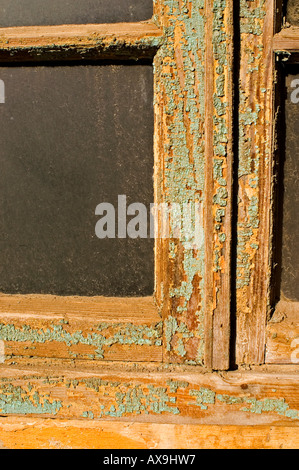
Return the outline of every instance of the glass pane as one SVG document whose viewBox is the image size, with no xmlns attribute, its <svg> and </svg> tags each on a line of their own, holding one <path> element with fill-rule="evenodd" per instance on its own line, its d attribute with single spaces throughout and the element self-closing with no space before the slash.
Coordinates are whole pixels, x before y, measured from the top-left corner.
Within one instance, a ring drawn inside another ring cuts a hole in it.
<svg viewBox="0 0 299 470">
<path fill-rule="evenodd" d="M 94 23 L 135 22 L 150 19 L 153 13 L 153 0 L 49 0 L 0 0 L 0 27 L 21 26 L 44 25 L 79 24 Z"/>
<path fill-rule="evenodd" d="M 284 172 L 283 222 L 282 262 L 282 277 L 281 286 L 282 294 L 289 300 L 299 301 L 299 239 L 298 235 L 299 231 L 299 219 L 298 215 L 299 199 L 299 142 L 298 138 L 299 130 L 299 66 L 291 69 L 287 75 L 286 80 L 287 90 L 285 108 L 285 124 L 286 140 Z"/>
<path fill-rule="evenodd" d="M 299 26 L 299 0 L 288 0 L 287 3 L 287 22 L 288 22 L 292 25 L 294 25 Z"/>
<path fill-rule="evenodd" d="M 113 238 L 113 222 L 116 222 L 116 237 L 119 229 L 118 216 L 126 223 L 126 214 L 122 208 L 125 195 L 127 206 L 135 202 L 144 204 L 148 211 L 153 198 L 153 86 L 151 65 L 74 65 L 72 66 L 4 67 L 0 68 L 0 115 L 1 123 L 0 146 L 1 165 L 0 180 L 0 291 L 7 293 L 43 293 L 63 295 L 143 296 L 153 294 L 154 270 L 153 239 L 128 236 L 124 238 Z M 102 212 L 103 217 L 95 214 L 96 207 L 103 203 L 112 204 L 116 214 L 109 211 L 109 224 L 102 229 L 111 238 L 99 239 L 95 227 L 108 213 Z M 127 223 L 135 217 L 127 215 Z"/>
</svg>

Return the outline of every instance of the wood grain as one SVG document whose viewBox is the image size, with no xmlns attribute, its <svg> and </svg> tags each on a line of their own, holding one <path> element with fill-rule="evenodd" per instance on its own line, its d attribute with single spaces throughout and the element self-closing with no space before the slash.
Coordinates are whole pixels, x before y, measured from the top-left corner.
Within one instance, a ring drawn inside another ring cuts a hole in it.
<svg viewBox="0 0 299 470">
<path fill-rule="evenodd" d="M 252 426 L 218 426 L 140 423 L 132 422 L 125 423 L 104 421 L 100 423 L 95 423 L 85 420 L 55 420 L 35 418 L 0 418 L 0 449 L 7 449 L 187 449 L 297 449 L 299 445 L 299 431 L 298 427 Z"/>
<path fill-rule="evenodd" d="M 272 48 L 272 42 L 274 31 L 274 0 L 255 0 L 251 2 L 242 2 L 240 25 L 241 32 L 239 106 L 239 144 L 237 246 L 237 292 L 236 296 L 237 316 L 237 334 L 236 363 L 241 364 L 263 364 L 265 356 L 266 321 L 270 312 L 271 242 L 271 211 L 273 199 L 272 173 L 273 165 L 273 138 L 274 56 Z"/>
<path fill-rule="evenodd" d="M 183 9 L 175 4 L 160 0 L 155 3 L 155 13 L 165 33 L 165 41 L 155 57 L 155 160 L 156 202 L 167 205 L 176 204 L 183 208 L 184 204 L 198 205 L 192 221 L 193 232 L 183 229 L 179 238 L 174 227 L 168 238 L 159 238 L 156 243 L 156 261 L 157 267 L 156 298 L 163 314 L 164 326 L 164 359 L 170 363 L 196 364 L 225 370 L 229 363 L 230 313 L 230 278 L 232 151 L 232 93 L 233 29 L 232 20 L 233 2 L 222 2 L 213 9 L 213 2 L 187 1 Z M 157 227 L 160 234 L 162 225 L 161 219 Z M 200 219 L 199 224 L 195 226 L 196 215 Z"/>
<path fill-rule="evenodd" d="M 230 362 L 231 298 L 231 251 L 232 229 L 232 181 L 233 159 L 233 63 L 234 59 L 233 8 L 233 2 L 228 2 L 223 10 L 215 12 L 216 17 L 210 13 L 213 9 L 213 1 L 206 1 L 206 18 L 205 89 L 205 146 L 206 164 L 205 187 L 205 334 L 205 366 L 218 370 L 224 370 L 229 368 Z M 218 41 L 220 34 L 225 32 L 222 40 Z M 224 198 L 219 198 L 218 194 L 223 194 Z M 220 56 L 220 49 L 225 56 Z M 217 19 L 221 18 L 218 24 Z"/>
<path fill-rule="evenodd" d="M 154 138 L 155 160 L 155 202 L 169 208 L 176 203 L 183 215 L 184 205 L 189 204 L 193 211 L 197 202 L 202 206 L 204 186 L 204 152 L 203 145 L 204 123 L 204 93 L 201 84 L 204 78 L 204 10 L 201 2 L 188 0 L 184 8 L 176 8 L 175 3 L 159 0 L 154 5 L 154 12 L 165 34 L 165 41 L 154 58 L 155 81 L 155 129 Z M 176 235 L 176 220 L 170 217 L 170 228 L 168 236 L 163 236 L 163 219 L 159 212 L 157 219 L 156 260 L 156 299 L 163 315 L 164 361 L 171 363 L 196 363 L 202 365 L 204 360 L 204 338 L 203 285 L 204 250 L 201 243 L 195 243 L 195 230 L 193 214 L 191 230 L 181 225 L 181 233 Z M 200 219 L 198 232 L 203 231 L 203 223 Z"/>
<path fill-rule="evenodd" d="M 91 422 L 100 422 L 104 420 L 115 420 L 171 424 L 226 425 L 255 425 L 299 426 L 299 415 L 298 374 L 292 370 L 272 373 L 252 371 L 215 374 L 210 373 L 200 374 L 197 367 L 176 368 L 172 371 L 166 366 L 147 364 L 143 367 L 135 364 L 130 368 L 124 364 L 99 363 L 96 367 L 91 362 L 84 366 L 84 361 L 74 363 L 64 361 L 52 360 L 29 361 L 17 364 L 17 358 L 0 366 L 0 413 L 4 416 L 25 416 L 61 419 L 74 419 L 89 418 Z"/>
<path fill-rule="evenodd" d="M 152 58 L 160 44 L 162 32 L 153 22 L 141 22 L 139 23 L 122 23 L 91 25 L 34 26 L 4 28 L 0 28 L 0 59 L 7 61 L 33 60 L 37 61 L 44 60 L 51 60 L 103 59 L 134 58 L 132 57 Z"/>
<path fill-rule="evenodd" d="M 282 300 L 277 305 L 273 316 L 267 326 L 266 360 L 266 363 L 273 364 L 299 364 L 299 303 Z"/>
<path fill-rule="evenodd" d="M 0 339 L 4 342 L 5 356 L 25 356 L 88 359 L 103 360 L 101 359 L 136 361 L 162 361 L 161 341 L 162 337 L 162 322 L 152 297 L 144 298 L 69 297 L 62 297 L 47 295 L 2 295 L 0 297 Z"/>
<path fill-rule="evenodd" d="M 291 53 L 299 51 L 299 27 L 292 26 L 292 27 L 282 29 L 281 31 L 274 36 L 273 43 L 273 50 L 276 52 L 280 52 L 285 51 Z"/>
</svg>

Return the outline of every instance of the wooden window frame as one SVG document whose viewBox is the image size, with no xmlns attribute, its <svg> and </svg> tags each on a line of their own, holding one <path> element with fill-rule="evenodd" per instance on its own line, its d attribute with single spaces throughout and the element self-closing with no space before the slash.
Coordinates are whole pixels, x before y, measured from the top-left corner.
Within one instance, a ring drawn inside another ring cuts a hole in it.
<svg viewBox="0 0 299 470">
<path fill-rule="evenodd" d="M 123 360 L 156 361 L 162 361 L 161 334 L 161 318 L 153 298 L 66 297 L 46 295 L 2 295 L 0 297 L 0 316 L 2 323 L 2 337 L 5 342 L 5 349 L 8 356 L 69 358 L 87 359 L 92 357 L 96 359 Z M 89 25 L 37 26 L 3 28 L 1 32 L 2 46 L 0 54 L 2 63 L 50 63 L 73 61 L 83 62 L 97 59 L 99 64 L 104 60 L 124 61 L 131 60 L 151 60 L 161 42 L 161 32 L 155 24 L 150 22 L 128 24 L 124 23 Z M 34 335 L 37 339 L 33 347 L 29 344 Z M 24 328 L 28 329 L 27 340 L 24 334 Z M 130 347 L 134 342 L 135 335 L 136 346 Z M 57 328 L 62 332 L 57 336 Z M 48 334 L 44 335 L 47 328 Z"/>
<path fill-rule="evenodd" d="M 252 441 L 242 446 L 267 446 L 266 437 L 268 432 L 270 446 L 285 445 L 284 435 L 290 435 L 295 443 L 299 421 L 298 368 L 293 364 L 271 365 L 268 360 L 271 331 L 272 211 L 274 145 L 275 97 L 275 59 L 280 23 L 279 6 L 273 0 L 181 1 L 157 0 L 154 4 L 154 18 L 148 22 L 129 24 L 10 28 L 0 30 L 0 62 L 7 63 L 12 61 L 154 59 L 155 157 L 155 203 L 198 202 L 203 206 L 202 223 L 204 242 L 200 248 L 192 249 L 177 239 L 156 239 L 155 295 L 153 299 L 69 299 L 63 306 L 59 298 L 0 296 L 0 329 L 2 341 L 9 352 L 0 368 L 0 425 L 0 439 L 5 443 L 11 433 L 9 426 L 19 426 L 20 434 L 12 441 L 16 447 L 24 435 L 26 426 L 31 426 L 32 433 L 44 442 L 52 432 L 66 442 L 59 429 L 67 429 L 70 436 L 78 428 L 103 430 L 86 445 L 105 446 L 108 440 L 97 441 L 105 432 L 113 435 L 112 442 L 131 446 L 139 440 L 125 431 L 125 422 L 134 423 L 136 431 L 146 430 L 151 444 L 145 439 L 143 445 L 190 446 L 186 436 L 195 431 L 191 447 L 213 447 L 213 441 L 205 441 L 207 434 L 218 440 L 218 446 L 236 446 L 236 436 L 243 436 L 254 428 Z M 163 438 L 163 426 L 167 426 L 167 439 Z M 153 431 L 156 425 L 161 432 L 154 436 Z"/>
<path fill-rule="evenodd" d="M 271 364 L 285 364 L 298 363 L 298 353 L 297 346 L 299 343 L 299 306 L 298 302 L 291 302 L 281 298 L 278 303 L 273 306 L 273 314 L 267 326 L 266 337 L 266 347 L 265 362 Z M 281 86 L 282 64 L 299 64 L 299 27 L 293 26 L 287 27 L 279 28 L 273 38 L 273 49 L 276 60 L 277 82 L 274 91 L 275 95 L 274 99 L 275 111 L 277 118 L 278 116 L 275 132 L 279 133 L 279 117 L 282 104 L 280 100 L 279 86 Z M 279 159 L 282 155 L 279 151 L 279 144 L 274 152 L 274 157 L 279 164 Z M 281 1 L 277 6 L 281 11 Z M 277 192 L 276 198 L 279 197 L 278 187 Z M 275 225 L 275 214 L 273 218 Z M 274 188 L 274 197 L 275 195 L 275 186 Z M 281 25 L 284 22 L 280 21 Z"/>
<path fill-rule="evenodd" d="M 244 85 L 241 89 L 243 106 L 241 110 L 249 121 L 240 117 L 239 121 L 241 126 L 242 138 L 240 142 L 240 167 L 245 168 L 244 175 L 239 173 L 239 198 L 238 231 L 240 253 L 245 261 L 239 263 L 242 274 L 246 273 L 247 281 L 239 286 L 237 282 L 237 332 L 236 355 L 237 363 L 247 365 L 256 364 L 297 364 L 297 341 L 299 334 L 298 308 L 290 303 L 281 299 L 276 305 L 275 297 L 276 289 L 276 235 L 278 219 L 277 212 L 277 199 L 280 195 L 277 180 L 280 171 L 281 153 L 279 149 L 279 132 L 281 105 L 281 62 L 298 63 L 299 57 L 299 27 L 283 28 L 283 0 L 266 2 L 267 8 L 264 18 L 264 30 L 262 35 L 256 31 L 254 47 L 248 47 L 245 34 L 244 43 L 241 47 L 241 81 Z M 249 54 L 255 50 L 258 60 L 249 61 Z M 259 169 L 256 171 L 246 171 L 246 167 Z M 257 88 L 263 88 L 264 98 L 261 98 L 261 91 Z M 252 34 L 247 37 L 252 41 Z M 254 110 L 258 110 L 255 116 Z"/>
</svg>

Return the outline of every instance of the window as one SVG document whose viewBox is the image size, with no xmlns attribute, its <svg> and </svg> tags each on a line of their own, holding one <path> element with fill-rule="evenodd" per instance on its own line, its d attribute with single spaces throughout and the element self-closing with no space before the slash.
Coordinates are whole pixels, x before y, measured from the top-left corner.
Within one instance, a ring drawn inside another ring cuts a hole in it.
<svg viewBox="0 0 299 470">
<path fill-rule="evenodd" d="M 298 31 L 298 6 L 296 2 L 290 0 L 283 5 L 282 14 L 284 15 L 282 21 L 283 26 L 274 38 L 274 46 L 277 58 L 277 77 L 276 98 L 277 120 L 276 130 L 278 137 L 276 156 L 277 167 L 276 202 L 274 206 L 274 226 L 276 230 L 274 234 L 274 283 L 273 302 L 274 314 L 268 326 L 266 354 L 266 362 L 271 363 L 291 364 L 298 363 L 298 302 L 297 288 L 298 280 L 296 222 L 297 216 L 295 215 L 297 196 L 296 188 L 297 168 L 297 149 L 296 134 L 298 126 L 297 118 L 298 112 L 296 93 L 298 69 L 299 36 Z"/>
<path fill-rule="evenodd" d="M 1 141 L 2 168 L 1 177 L 2 208 L 1 229 L 3 236 L 1 248 L 1 313 L 16 316 L 16 322 L 4 321 L 1 338 L 6 342 L 6 355 L 32 356 L 32 348 L 27 349 L 27 340 L 14 342 L 7 329 L 9 324 L 24 338 L 24 327 L 39 335 L 33 356 L 49 357 L 113 359 L 139 360 L 160 360 L 162 355 L 160 317 L 154 301 L 154 240 L 150 235 L 150 208 L 154 200 L 153 177 L 153 57 L 159 46 L 161 31 L 148 20 L 152 13 L 152 2 L 137 2 L 117 3 L 108 11 L 106 2 L 96 1 L 87 3 L 75 2 L 45 6 L 42 2 L 12 3 L 2 2 L 2 27 L 2 36 L 6 37 L 1 70 L 2 96 L 1 118 L 3 131 Z M 136 215 L 135 202 L 147 209 L 147 232 L 141 239 L 135 230 L 129 237 L 126 224 Z M 98 339 L 90 342 L 86 339 L 93 333 L 96 324 L 109 343 L 98 349 Z M 83 329 L 80 341 L 65 342 L 65 334 L 76 335 L 78 314 Z M 54 339 L 57 322 L 69 322 L 59 338 Z M 131 332 L 135 330 L 138 337 L 134 348 Z M 44 344 L 46 329 L 49 333 L 49 348 Z M 110 216 L 110 227 L 105 227 L 104 215 Z M 43 319 L 36 329 L 35 322 L 41 313 Z M 19 321 L 23 314 L 28 319 L 20 326 Z M 115 212 L 107 215 L 107 206 Z M 131 23 L 116 23 L 127 20 L 136 21 Z M 94 24 L 81 25 L 87 21 Z"/>
<path fill-rule="evenodd" d="M 113 242 L 102 250 L 108 258 L 106 280 L 100 285 L 79 279 L 73 290 L 67 291 L 69 276 L 66 270 L 64 292 L 46 290 L 57 295 L 28 296 L 16 291 L 0 296 L 0 337 L 4 362 L 0 367 L 0 411 L 2 415 L 57 417 L 63 420 L 78 418 L 101 424 L 108 420 L 118 437 L 123 433 L 118 421 L 127 420 L 150 429 L 151 424 L 233 425 L 244 426 L 262 424 L 272 433 L 271 425 L 291 427 L 299 418 L 298 378 L 296 364 L 298 331 L 289 317 L 278 317 L 277 279 L 278 233 L 283 225 L 277 217 L 281 172 L 281 137 L 276 139 L 275 123 L 281 122 L 285 90 L 282 70 L 298 60 L 299 38 L 296 26 L 282 27 L 291 14 L 284 5 L 262 0 L 232 2 L 192 0 L 156 0 L 151 20 L 136 15 L 120 19 L 115 7 L 115 17 L 95 17 L 91 1 L 86 10 L 88 24 L 78 24 L 67 1 L 63 7 L 66 25 L 60 26 L 55 19 L 28 19 L 28 25 L 13 24 L 15 16 L 9 18 L 1 31 L 0 55 L 6 99 L 10 89 L 5 74 L 10 74 L 17 83 L 20 72 L 37 78 L 39 94 L 46 89 L 49 106 L 63 103 L 57 90 L 63 90 L 73 110 L 71 143 L 62 132 L 59 142 L 69 148 L 77 165 L 81 147 L 87 145 L 90 162 L 88 177 L 95 185 L 98 177 L 93 171 L 100 146 L 104 142 L 103 155 L 124 153 L 125 165 L 118 175 L 121 190 L 101 179 L 101 189 L 109 204 L 110 195 L 132 190 L 128 202 L 150 202 L 152 185 L 145 182 L 150 171 L 151 135 L 154 139 L 154 201 L 159 207 L 155 240 L 147 239 L 146 250 L 129 262 L 127 257 L 137 240 L 125 241 L 118 268 L 113 258 L 115 251 Z M 10 138 L 14 126 L 8 121 L 3 127 L 8 130 L 0 139 L 8 146 L 20 146 L 20 140 Z M 117 109 L 117 140 L 108 119 L 111 107 Z M 89 124 L 90 114 L 95 113 L 99 102 L 104 110 L 91 130 Z M 168 233 L 164 236 L 164 219 L 160 208 L 165 206 L 170 209 Z M 56 257 L 69 256 L 67 240 L 64 248 L 55 243 Z M 82 183 L 77 202 L 80 215 L 86 189 Z M 121 292 L 115 269 L 125 276 L 126 290 Z M 16 221 L 15 217 L 8 222 L 13 226 L 4 239 L 8 249 Z M 0 178 L 0 187 L 11 186 L 14 174 Z M 38 126 L 43 126 L 38 113 L 30 118 Z M 77 264 L 84 264 L 88 253 L 83 250 Z M 83 169 L 75 165 L 79 186 Z M 93 279 L 101 279 L 102 271 L 92 271 Z M 173 438 L 171 442 L 181 444 L 185 437 Z M 131 13 L 138 2 L 127 2 Z M 12 259 L 9 263 L 13 274 L 17 267 Z M 151 121 L 151 102 L 154 106 L 154 122 Z M 153 243 L 155 260 L 149 261 Z M 132 116 L 128 111 L 128 101 L 132 102 Z M 154 262 L 154 281 L 149 275 Z M 136 145 L 136 153 L 125 151 Z M 76 129 L 81 130 L 86 138 L 82 139 Z M 269 364 L 276 364 L 274 374 Z M 31 161 L 38 158 L 29 152 Z M 9 279 L 3 274 L 0 283 Z M 51 87 L 56 79 L 60 86 Z M 219 437 L 223 431 L 212 431 Z"/>
<path fill-rule="evenodd" d="M 152 65 L 102 65 L 94 62 L 92 65 L 67 65 L 11 66 L 1 68 L 1 77 L 5 84 L 5 102 L 1 110 L 2 129 L 1 144 L 2 163 L 1 180 L 2 207 L 1 230 L 2 235 L 0 291 L 9 294 L 39 294 L 119 297 L 146 296 L 153 295 L 154 286 L 153 239 L 132 238 L 139 233 L 133 230 L 130 238 L 117 238 L 116 217 L 126 219 L 127 206 L 137 201 L 149 209 L 153 199 L 153 116 Z M 101 216 L 108 203 L 112 205 L 111 226 L 95 233 L 96 221 L 101 226 L 107 222 Z M 119 194 L 126 207 L 117 211 Z"/>
<path fill-rule="evenodd" d="M 13 0 L 9 2 L 5 0 L 1 0 L 0 4 L 1 14 L 1 27 L 53 25 L 100 23 L 136 22 L 147 20 L 152 17 L 153 11 L 153 3 L 149 0 L 112 0 L 109 3 L 104 0 L 67 0 L 62 4 L 58 0 L 54 0 L 47 4 L 42 0 Z"/>
</svg>

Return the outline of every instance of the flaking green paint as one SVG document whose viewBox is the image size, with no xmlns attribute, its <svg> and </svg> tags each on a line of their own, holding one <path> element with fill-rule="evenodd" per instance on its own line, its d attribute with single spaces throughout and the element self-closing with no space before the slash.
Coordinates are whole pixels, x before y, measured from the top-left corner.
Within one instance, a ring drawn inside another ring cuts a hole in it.
<svg viewBox="0 0 299 470">
<path fill-rule="evenodd" d="M 265 0 L 261 0 L 259 6 L 253 8 L 247 0 L 240 0 L 240 16 L 241 20 L 240 27 L 242 34 L 251 34 L 259 36 L 262 35 L 262 29 L 260 20 L 264 19 L 266 14 L 264 8 Z"/>
<path fill-rule="evenodd" d="M 52 401 L 42 396 L 36 391 L 31 395 L 32 388 L 28 387 L 27 390 L 19 386 L 15 386 L 11 384 L 2 385 L 0 392 L 0 414 L 17 414 L 21 415 L 34 414 L 43 415 L 45 414 L 56 415 L 62 407 L 62 403 L 56 400 Z"/>
<path fill-rule="evenodd" d="M 167 129 L 165 152 L 163 156 L 164 162 L 163 174 L 165 179 L 162 187 L 167 189 L 160 196 L 163 201 L 170 204 L 175 203 L 183 204 L 188 203 L 203 202 L 204 186 L 205 177 L 204 172 L 205 163 L 204 150 L 204 117 L 205 109 L 204 86 L 204 63 L 205 33 L 204 2 L 200 0 L 194 0 L 191 5 L 188 0 L 164 0 L 160 5 L 162 9 L 162 20 L 164 28 L 165 42 L 159 50 L 155 59 L 155 69 L 157 96 L 163 96 L 165 105 L 164 112 L 170 119 Z M 204 250 L 203 246 L 196 250 L 192 249 L 194 245 L 191 235 L 183 230 L 180 242 L 183 248 L 183 265 L 184 277 L 179 285 L 170 289 L 169 295 L 170 299 L 177 299 L 176 306 L 176 311 L 170 313 L 170 317 L 166 320 L 165 327 L 166 348 L 187 361 L 186 350 L 186 342 L 195 335 L 199 340 L 199 350 L 198 359 L 201 364 L 204 337 L 201 321 L 201 304 L 195 314 L 198 319 L 196 328 L 190 333 L 182 333 L 188 331 L 185 320 L 188 308 L 188 304 L 194 291 L 194 279 L 197 275 L 201 280 L 197 289 L 203 290 L 204 284 Z M 179 29 L 181 34 L 179 44 L 180 64 L 183 70 L 183 81 L 177 66 L 177 47 L 175 41 Z M 170 259 L 174 260 L 177 252 L 176 243 L 172 240 L 169 247 Z M 176 341 L 172 342 L 173 336 L 177 336 Z"/>
<path fill-rule="evenodd" d="M 213 391 L 209 389 L 201 387 L 200 390 L 190 390 L 189 393 L 190 396 L 196 397 L 196 406 L 199 406 L 201 409 L 206 410 L 208 409 L 207 404 L 215 404 L 215 399 L 216 393 Z"/>
<path fill-rule="evenodd" d="M 253 259 L 259 247 L 257 240 L 258 230 L 260 226 L 259 213 L 261 208 L 259 198 L 260 162 L 269 160 L 271 152 L 271 147 L 267 141 L 267 136 L 263 135 L 261 139 L 257 139 L 254 147 L 252 135 L 257 134 L 257 127 L 264 118 L 264 111 L 259 103 L 252 104 L 252 98 L 260 92 L 264 94 L 268 91 L 260 81 L 267 65 L 263 60 L 262 54 L 264 47 L 263 31 L 266 17 L 266 4 L 264 0 L 253 3 L 245 0 L 240 0 L 240 19 L 242 63 L 248 67 L 241 73 L 246 77 L 246 81 L 242 80 L 239 92 L 240 105 L 239 110 L 239 157 L 238 174 L 240 181 L 243 180 L 242 198 L 239 202 L 245 210 L 242 210 L 243 218 L 238 223 L 237 260 L 237 290 L 250 285 L 254 264 Z M 249 36 L 252 35 L 252 42 Z"/>
<path fill-rule="evenodd" d="M 266 412 L 273 412 L 281 416 L 285 416 L 294 420 L 299 420 L 299 410 L 290 409 L 290 406 L 286 403 L 285 399 L 266 398 L 261 400 L 255 398 L 247 397 L 235 397 L 227 395 L 217 395 L 217 400 L 230 405 L 237 404 L 245 404 L 250 406 L 241 409 L 242 411 L 247 412 L 259 414 Z"/>
<path fill-rule="evenodd" d="M 171 416 L 186 415 L 186 400 L 189 396 L 188 411 L 187 415 L 190 416 L 190 409 L 193 409 L 194 418 L 208 416 L 216 410 L 223 410 L 223 404 L 227 412 L 231 411 L 242 415 L 246 414 L 265 415 L 269 413 L 295 421 L 299 421 L 299 410 L 290 407 L 286 400 L 280 397 L 267 396 L 261 399 L 251 396 L 220 393 L 215 389 L 201 385 L 196 385 L 185 380 L 177 380 L 169 379 L 161 384 L 154 383 L 150 381 L 141 383 L 137 381 L 129 382 L 123 382 L 116 380 L 106 380 L 98 377 L 72 378 L 56 377 L 46 378 L 41 382 L 51 386 L 49 393 L 42 394 L 40 384 L 41 378 L 33 376 L 23 377 L 22 381 L 28 380 L 28 384 L 21 387 L 11 383 L 8 377 L 0 379 L 0 414 L 10 414 L 55 415 L 59 417 L 69 416 L 69 410 L 73 408 L 77 410 L 83 397 L 86 402 L 86 408 L 80 411 L 80 417 L 91 419 L 123 418 L 130 416 L 160 415 L 165 414 Z M 63 401 L 51 399 L 52 394 L 56 396 L 58 389 L 60 396 L 64 396 Z M 272 393 L 278 394 L 278 389 L 272 389 Z M 75 413 L 71 411 L 73 418 Z M 199 413 L 195 410 L 199 408 Z"/>
<path fill-rule="evenodd" d="M 93 331 L 83 334 L 82 331 L 68 332 L 64 327 L 64 322 L 57 324 L 52 324 L 45 330 L 32 328 L 28 325 L 17 327 L 13 324 L 0 324 L 0 339 L 4 341 L 29 342 L 33 344 L 36 343 L 56 342 L 63 343 L 70 347 L 78 344 L 87 345 L 95 347 L 95 358 L 105 358 L 105 349 L 110 347 L 115 344 L 126 345 L 137 345 L 160 346 L 162 335 L 162 322 L 152 326 L 142 325 L 135 325 L 128 323 L 111 324 L 103 322 L 94 327 Z"/>
</svg>

